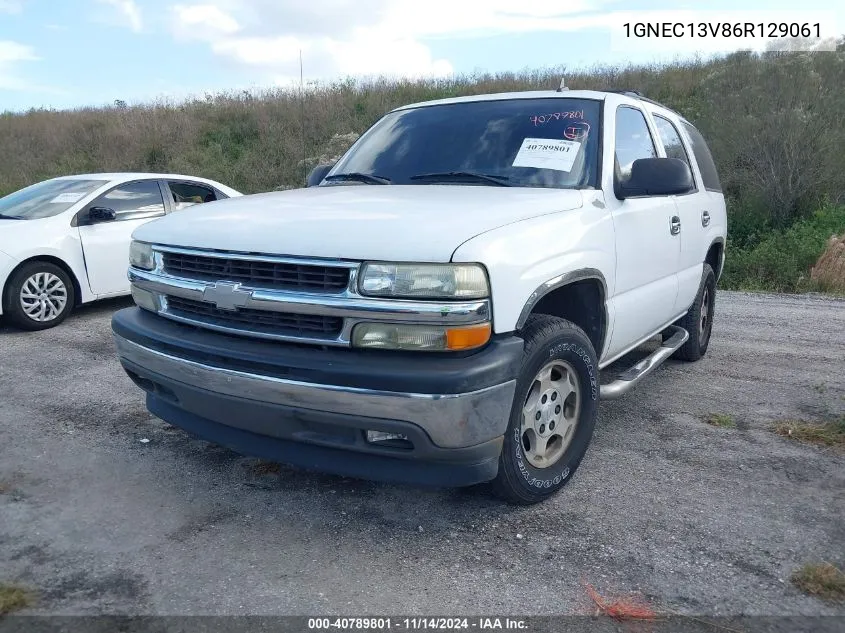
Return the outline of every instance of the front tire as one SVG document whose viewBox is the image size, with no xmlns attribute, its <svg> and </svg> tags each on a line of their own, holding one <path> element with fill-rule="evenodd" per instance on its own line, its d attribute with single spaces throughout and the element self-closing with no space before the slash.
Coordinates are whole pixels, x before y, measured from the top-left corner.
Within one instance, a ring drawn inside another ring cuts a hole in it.
<svg viewBox="0 0 845 633">
<path fill-rule="evenodd" d="M 702 277 L 697 295 L 688 313 L 675 324 L 687 330 L 689 336 L 687 341 L 673 356 L 682 360 L 693 362 L 698 360 L 704 356 L 708 348 L 712 330 L 713 319 L 715 312 L 715 299 L 716 289 L 715 274 L 711 267 L 708 263 L 704 263 Z"/>
<path fill-rule="evenodd" d="M 595 350 L 585 333 L 571 322 L 548 315 L 531 315 L 521 333 L 525 341 L 522 364 L 518 379 L 509 423 L 500 457 L 498 474 L 493 483 L 493 492 L 509 502 L 525 505 L 537 503 L 553 495 L 568 482 L 582 460 L 592 436 L 596 418 L 599 392 L 598 365 Z"/>
<path fill-rule="evenodd" d="M 21 329 L 33 331 L 50 328 L 62 323 L 72 310 L 75 300 L 74 286 L 69 276 L 63 269 L 49 262 L 36 261 L 24 265 L 14 272 L 7 283 L 3 299 L 4 312 L 12 323 Z"/>
</svg>

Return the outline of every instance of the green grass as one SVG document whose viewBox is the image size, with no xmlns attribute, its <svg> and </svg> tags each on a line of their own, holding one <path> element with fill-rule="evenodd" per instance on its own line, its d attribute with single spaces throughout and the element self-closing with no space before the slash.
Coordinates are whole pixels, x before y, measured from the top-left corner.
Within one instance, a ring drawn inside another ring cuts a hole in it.
<svg viewBox="0 0 845 633">
<path fill-rule="evenodd" d="M 793 584 L 803 592 L 831 602 L 845 602 L 845 574 L 835 566 L 829 563 L 807 564 L 793 574 L 791 578 Z"/>
<path fill-rule="evenodd" d="M 810 279 L 810 270 L 823 252 L 831 235 L 845 235 L 845 206 L 824 206 L 807 218 L 799 220 L 787 228 L 780 230 L 766 228 L 749 239 L 747 246 L 737 246 L 736 242 L 743 243 L 739 236 L 733 238 L 730 229 L 723 276 L 720 281 L 720 286 L 727 289 L 779 292 L 830 292 L 838 289 L 821 286 Z"/>
<path fill-rule="evenodd" d="M 845 449 L 845 415 L 838 420 L 821 423 L 816 423 L 792 420 L 778 422 L 773 429 L 779 435 L 802 442 L 823 446 Z"/>
<path fill-rule="evenodd" d="M 0 583 L 0 615 L 5 615 L 25 608 L 34 604 L 34 594 L 27 589 L 16 584 Z"/>
<path fill-rule="evenodd" d="M 736 422 L 732 415 L 727 414 L 711 413 L 705 421 L 712 426 L 723 428 L 736 428 Z"/>
</svg>

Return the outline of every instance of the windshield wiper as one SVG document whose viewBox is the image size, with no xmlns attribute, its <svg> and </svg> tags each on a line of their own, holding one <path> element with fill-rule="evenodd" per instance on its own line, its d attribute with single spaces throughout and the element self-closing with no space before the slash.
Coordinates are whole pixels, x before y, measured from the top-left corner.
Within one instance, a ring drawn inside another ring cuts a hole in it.
<svg viewBox="0 0 845 633">
<path fill-rule="evenodd" d="M 25 220 L 25 218 L 19 216 L 15 216 L 0 214 L 0 219 L 22 220 Z"/>
<path fill-rule="evenodd" d="M 340 173 L 327 176 L 324 180 L 328 181 L 337 180 L 345 180 L 363 182 L 371 184 L 377 184 L 384 185 L 392 183 L 390 179 L 382 176 L 358 172 L 350 172 L 348 173 Z"/>
<path fill-rule="evenodd" d="M 449 171 L 451 172 L 429 173 L 419 174 L 410 177 L 410 180 L 438 180 L 442 181 L 461 180 L 465 180 L 469 179 L 491 183 L 500 186 L 512 186 L 508 183 L 509 177 L 496 175 L 464 171 Z"/>
</svg>

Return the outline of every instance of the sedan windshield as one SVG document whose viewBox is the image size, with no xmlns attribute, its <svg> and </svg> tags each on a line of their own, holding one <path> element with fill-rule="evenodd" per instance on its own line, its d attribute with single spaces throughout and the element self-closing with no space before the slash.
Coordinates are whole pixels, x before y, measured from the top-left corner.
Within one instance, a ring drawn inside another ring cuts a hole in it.
<svg viewBox="0 0 845 633">
<path fill-rule="evenodd" d="M 0 219 L 14 219 L 29 220 L 53 216 L 61 213 L 106 182 L 102 180 L 54 179 L 35 184 L 8 195 L 0 199 Z"/>
<path fill-rule="evenodd" d="M 377 122 L 347 153 L 332 170 L 326 181 L 327 185 L 358 183 L 418 185 L 439 184 L 563 188 L 594 188 L 598 180 L 599 117 L 600 101 L 568 98 L 543 98 L 478 101 L 419 107 L 390 113 Z"/>
</svg>

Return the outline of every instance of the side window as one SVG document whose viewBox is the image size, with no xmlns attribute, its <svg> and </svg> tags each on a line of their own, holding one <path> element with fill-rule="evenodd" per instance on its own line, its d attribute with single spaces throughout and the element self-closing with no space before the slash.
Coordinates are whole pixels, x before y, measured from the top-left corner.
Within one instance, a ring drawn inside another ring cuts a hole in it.
<svg viewBox="0 0 845 633">
<path fill-rule="evenodd" d="M 679 134 L 672 122 L 662 116 L 654 115 L 657 132 L 666 152 L 667 157 L 678 159 L 686 163 L 692 172 L 692 169 L 687 154 Z"/>
<path fill-rule="evenodd" d="M 684 121 L 683 126 L 691 143 L 694 156 L 700 170 L 704 187 L 710 191 L 721 192 L 722 190 L 715 165 L 708 147 L 704 139 L 698 130 L 690 124 Z"/>
<path fill-rule="evenodd" d="M 631 167 L 635 160 L 643 158 L 652 158 L 657 157 L 656 149 L 644 116 L 640 110 L 626 106 L 620 106 L 617 110 L 616 119 L 615 142 L 615 156 L 619 179 L 624 182 L 630 177 Z"/>
<path fill-rule="evenodd" d="M 89 205 L 89 209 L 93 207 L 104 207 L 112 210 L 116 213 L 115 221 L 119 221 L 155 217 L 164 214 L 164 203 L 159 185 L 156 180 L 134 182 L 121 185 L 107 192 L 96 199 Z"/>
<path fill-rule="evenodd" d="M 196 183 L 169 181 L 168 186 L 172 196 L 173 206 L 174 210 L 180 210 L 196 204 L 200 204 L 217 200 L 218 198 L 215 192 L 212 188 Z"/>
</svg>

